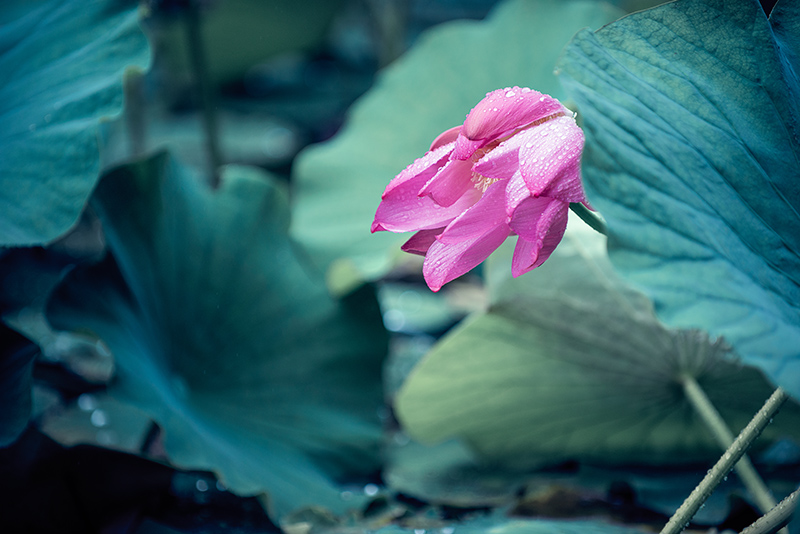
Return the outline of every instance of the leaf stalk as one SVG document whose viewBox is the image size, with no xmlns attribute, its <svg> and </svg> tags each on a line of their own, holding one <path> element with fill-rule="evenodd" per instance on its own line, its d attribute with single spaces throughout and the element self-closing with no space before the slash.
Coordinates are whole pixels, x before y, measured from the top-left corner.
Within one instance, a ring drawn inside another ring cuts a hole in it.
<svg viewBox="0 0 800 534">
<path fill-rule="evenodd" d="M 597 232 L 607 236 L 607 226 L 604 219 L 601 216 L 589 209 L 583 203 L 570 203 L 569 206 L 572 211 L 588 225 Z"/>
<path fill-rule="evenodd" d="M 798 501 L 800 498 L 800 488 L 787 497 L 763 516 L 756 521 L 741 532 L 741 534 L 773 534 L 781 530 L 784 530 L 796 510 Z"/>
<path fill-rule="evenodd" d="M 682 531 L 718 485 L 742 457 L 772 419 L 781 407 L 789 398 L 788 394 L 781 388 L 777 388 L 753 418 L 730 445 L 722 456 L 693 491 L 671 518 L 662 530 L 660 534 L 678 534 Z"/>
<path fill-rule="evenodd" d="M 194 80 L 200 101 L 203 124 L 206 136 L 206 148 L 208 160 L 211 187 L 215 189 L 220 185 L 220 168 L 223 162 L 219 139 L 219 132 L 215 98 L 208 70 L 205 46 L 201 32 L 201 19 L 199 9 L 195 1 L 190 1 L 185 14 L 187 37 L 187 42 Z"/>
<path fill-rule="evenodd" d="M 710 431 L 722 450 L 728 450 L 734 442 L 734 437 L 728 426 L 701 387 L 693 377 L 688 376 L 683 379 L 683 386 L 685 394 Z M 766 485 L 758 474 L 748 456 L 744 453 L 741 458 L 734 466 L 736 473 L 750 493 L 761 512 L 766 513 L 775 506 L 777 502 Z"/>
</svg>

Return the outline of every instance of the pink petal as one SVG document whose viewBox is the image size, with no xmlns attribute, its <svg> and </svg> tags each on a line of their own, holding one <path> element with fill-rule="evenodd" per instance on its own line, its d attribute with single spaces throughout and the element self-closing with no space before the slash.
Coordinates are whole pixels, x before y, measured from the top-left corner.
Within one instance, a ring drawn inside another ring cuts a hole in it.
<svg viewBox="0 0 800 534">
<path fill-rule="evenodd" d="M 424 256 L 433 242 L 435 241 L 437 236 L 444 230 L 444 227 L 427 230 L 422 230 L 417 232 L 407 241 L 402 245 L 401 249 L 405 252 Z"/>
<path fill-rule="evenodd" d="M 525 200 L 532 197 L 532 195 L 520 171 L 518 170 L 507 183 L 506 190 L 506 212 L 509 217 L 511 217 L 519 204 Z"/>
<path fill-rule="evenodd" d="M 557 200 L 533 197 L 519 205 L 512 220 L 511 227 L 519 236 L 512 261 L 512 275 L 516 277 L 529 271 L 543 264 L 550 256 L 562 239 L 566 228 L 568 216 L 568 204 Z"/>
<path fill-rule="evenodd" d="M 528 187 L 534 196 L 542 195 L 560 199 L 565 202 L 582 202 L 586 200 L 581 181 L 580 160 L 584 142 L 584 135 L 571 116 L 561 116 L 549 120 L 515 136 L 524 140 L 519 151 L 520 169 Z"/>
<path fill-rule="evenodd" d="M 472 167 L 473 163 L 470 161 L 450 160 L 418 191 L 418 196 L 429 196 L 438 204 L 445 207 L 452 205 L 470 189 L 475 189 L 472 179 Z"/>
<path fill-rule="evenodd" d="M 490 92 L 468 114 L 457 140 L 453 158 L 463 160 L 470 158 L 475 151 L 489 143 L 512 134 L 516 130 L 548 116 L 559 113 L 568 113 L 559 101 L 549 96 L 527 88 L 511 87 Z"/>
<path fill-rule="evenodd" d="M 409 165 L 393 179 L 388 184 L 381 198 L 384 199 L 396 189 L 405 186 L 406 183 L 412 180 L 417 181 L 422 181 L 423 184 L 437 173 L 439 169 L 445 165 L 454 146 L 454 143 L 452 143 L 427 152 L 423 157 L 416 159 L 413 163 Z"/>
<path fill-rule="evenodd" d="M 471 270 L 488 257 L 509 236 L 509 227 L 504 224 L 493 228 L 484 234 L 472 239 L 462 241 L 452 244 L 445 244 L 437 239 L 429 248 L 423 266 L 423 273 L 427 284 L 432 291 L 439 291 L 444 284 L 455 279 Z"/>
<path fill-rule="evenodd" d="M 472 188 L 474 192 L 467 191 L 458 201 L 446 208 L 438 205 L 429 197 L 420 198 L 417 193 L 446 161 L 454 143 L 450 143 L 428 153 L 414 162 L 389 183 L 384 193 L 371 227 L 372 232 L 385 230 L 395 232 L 414 231 L 442 227 L 446 225 L 480 198 L 480 191 Z"/>
<path fill-rule="evenodd" d="M 409 187 L 385 198 L 379 205 L 371 228 L 371 232 L 382 231 L 403 232 L 425 230 L 443 227 L 448 224 L 456 217 L 480 199 L 481 192 L 473 187 L 456 202 L 448 207 L 443 207 L 437 204 L 429 197 L 419 197 L 416 193 L 421 183 L 409 183 Z"/>
<path fill-rule="evenodd" d="M 476 239 L 498 225 L 507 225 L 509 219 L 505 207 L 505 187 L 506 181 L 500 181 L 491 184 L 478 202 L 450 222 L 438 238 L 442 243 L 451 244 L 466 240 Z"/>
<path fill-rule="evenodd" d="M 461 125 L 450 128 L 438 136 L 432 143 L 429 150 L 434 150 L 442 146 L 450 143 L 456 141 L 461 128 Z"/>
<path fill-rule="evenodd" d="M 520 134 L 517 134 L 499 144 L 498 146 L 479 159 L 477 163 L 473 166 L 473 171 L 488 178 L 495 179 L 507 179 L 514 175 L 519 169 L 519 150 L 524 141 Z"/>
</svg>

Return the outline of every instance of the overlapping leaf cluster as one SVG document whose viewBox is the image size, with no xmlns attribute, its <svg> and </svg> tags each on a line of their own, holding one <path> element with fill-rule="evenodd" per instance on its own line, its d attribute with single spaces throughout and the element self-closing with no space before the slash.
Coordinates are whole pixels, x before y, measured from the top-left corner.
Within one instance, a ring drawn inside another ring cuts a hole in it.
<svg viewBox="0 0 800 534">
<path fill-rule="evenodd" d="M 533 469 L 568 461 L 600 465 L 680 465 L 712 461 L 720 452 L 682 393 L 681 381 L 690 376 L 702 386 L 734 430 L 743 426 L 776 384 L 800 399 L 800 209 L 798 117 L 800 14 L 794 3 L 782 0 L 768 18 L 754 0 L 681 0 L 619 19 L 622 12 L 595 1 L 508 0 L 485 22 L 458 22 L 436 28 L 379 77 L 375 87 L 354 106 L 345 127 L 332 141 L 308 149 L 298 159 L 290 186 L 258 168 L 227 166 L 217 190 L 164 152 L 98 175 L 97 120 L 122 109 L 122 72 L 130 65 L 145 66 L 149 53 L 133 5 L 102 0 L 85 3 L 45 0 L 29 5 L 13 1 L 0 8 L 0 126 L 0 245 L 46 244 L 67 231 L 88 202 L 102 222 L 108 250 L 104 261 L 69 271 L 48 301 L 47 318 L 56 329 L 93 332 L 111 348 L 117 370 L 109 393 L 147 415 L 163 429 L 165 453 L 175 467 L 213 471 L 228 488 L 241 495 L 259 495 L 275 521 L 311 529 L 302 514 L 336 512 L 338 522 L 365 503 L 341 498 L 342 485 L 374 480 L 383 469 L 387 487 L 443 506 L 509 506 Z M 335 297 L 329 287 L 352 288 L 388 274 L 404 236 L 369 236 L 370 223 L 385 183 L 423 151 L 438 132 L 462 121 L 464 115 L 487 91 L 508 85 L 531 86 L 576 107 L 587 138 L 582 167 L 589 199 L 609 224 L 609 240 L 573 221 L 562 244 L 544 266 L 518 280 L 507 279 L 508 254 L 500 252 L 484 267 L 489 305 L 449 332 L 416 364 L 393 399 L 382 385 L 388 338 L 371 284 Z M 28 421 L 33 347 L 9 331 L 0 358 L 1 445 L 12 443 Z M 464 532 L 625 532 L 609 524 L 515 521 L 496 513 L 457 527 Z M 800 407 L 791 402 L 766 438 L 798 438 Z M 388 399 L 401 429 L 389 448 L 379 414 Z M 405 434 L 435 447 L 396 445 Z M 379 529 L 382 518 L 363 528 Z"/>
</svg>

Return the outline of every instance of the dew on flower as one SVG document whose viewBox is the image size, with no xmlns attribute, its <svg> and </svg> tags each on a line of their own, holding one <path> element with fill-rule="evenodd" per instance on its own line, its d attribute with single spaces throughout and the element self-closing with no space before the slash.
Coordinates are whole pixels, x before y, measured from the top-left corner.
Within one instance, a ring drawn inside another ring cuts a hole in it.
<svg viewBox="0 0 800 534">
<path fill-rule="evenodd" d="M 546 244 L 533 234 L 542 230 L 527 230 L 518 226 L 525 217 L 522 213 L 515 219 L 518 207 L 530 199 L 544 199 L 551 207 L 564 213 L 570 202 L 585 202 L 578 166 L 553 165 L 556 161 L 578 159 L 583 148 L 583 134 L 566 108 L 553 98 L 528 88 L 509 87 L 490 92 L 467 116 L 462 126 L 444 131 L 433 144 L 440 159 L 434 168 L 431 157 L 418 167 L 405 169 L 406 186 L 397 185 L 385 192 L 373 223 L 373 231 L 417 232 L 402 248 L 408 252 L 424 255 L 423 276 L 433 292 L 477 266 L 507 238 L 530 232 L 529 243 L 538 242 L 534 251 L 527 244 L 512 263 L 512 275 L 518 276 L 540 265 L 560 242 L 564 228 L 556 229 Z M 536 165 L 536 183 L 546 185 L 529 184 L 519 171 L 530 163 Z M 559 139 L 555 143 L 535 141 L 547 136 L 552 130 Z M 439 139 L 453 132 L 457 135 L 448 145 L 440 144 Z M 475 225 L 485 225 L 485 231 L 480 239 L 476 239 Z M 545 185 L 558 196 L 549 198 L 541 189 Z M 510 141 L 517 135 L 527 136 L 516 142 Z"/>
</svg>

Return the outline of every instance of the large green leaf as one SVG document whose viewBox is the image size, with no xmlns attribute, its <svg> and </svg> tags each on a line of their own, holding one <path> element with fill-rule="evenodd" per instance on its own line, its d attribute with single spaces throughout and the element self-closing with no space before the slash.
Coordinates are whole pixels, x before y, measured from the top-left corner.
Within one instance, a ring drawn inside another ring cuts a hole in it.
<svg viewBox="0 0 800 534">
<path fill-rule="evenodd" d="M 180 467 L 215 470 L 227 486 L 242 495 L 267 491 L 275 518 L 307 504 L 336 508 L 343 505 L 333 481 L 376 470 L 380 437 L 381 371 L 386 339 L 374 297 L 367 287 L 342 302 L 330 298 L 320 277 L 306 269 L 287 236 L 288 216 L 286 187 L 254 168 L 227 167 L 221 189 L 213 192 L 164 154 L 112 171 L 99 184 L 92 203 L 102 219 L 113 259 L 94 267 L 73 271 L 56 291 L 48 306 L 48 317 L 58 329 L 92 329 L 110 346 L 119 372 L 112 393 L 149 413 L 164 428 L 166 448 L 171 460 Z"/>
<path fill-rule="evenodd" d="M 513 280 L 507 272 L 507 258 L 500 256 L 490 262 L 489 279 L 493 300 L 488 312 L 471 317 L 434 347 L 410 375 L 396 399 L 398 417 L 412 436 L 427 443 L 454 437 L 462 437 L 491 460 L 513 466 L 528 467 L 571 459 L 609 463 L 675 464 L 716 459 L 721 451 L 686 399 L 680 383 L 685 374 L 695 378 L 735 432 L 744 426 L 772 391 L 770 386 L 757 370 L 734 363 L 724 345 L 697 331 L 666 330 L 655 317 L 650 301 L 615 275 L 605 251 L 605 239 L 576 220 L 571 222 L 564 239 L 549 261 L 532 273 Z M 800 437 L 800 408 L 792 402 L 769 430 L 771 437 L 785 433 Z"/>
<path fill-rule="evenodd" d="M 502 5 L 486 22 L 458 21 L 446 24 L 429 31 L 410 52 L 381 74 L 373 89 L 353 107 L 346 126 L 332 141 L 311 147 L 300 155 L 293 178 L 297 186 L 291 234 L 305 245 L 319 265 L 326 269 L 337 258 L 346 258 L 367 278 L 375 277 L 385 272 L 409 235 L 382 233 L 370 236 L 370 226 L 383 191 L 389 181 L 415 159 L 422 156 L 439 133 L 462 122 L 469 111 L 489 91 L 505 86 L 528 86 L 557 97 L 564 96 L 552 69 L 563 47 L 577 30 L 587 26 L 598 27 L 621 15 L 617 10 L 597 1 L 512 0 Z"/>
<path fill-rule="evenodd" d="M 0 187 L 0 246 L 41 244 L 51 241 L 68 230 L 76 221 L 98 178 L 99 158 L 97 139 L 98 118 L 120 112 L 122 106 L 122 76 L 125 68 L 132 65 L 143 66 L 148 62 L 149 52 L 147 42 L 137 23 L 137 2 L 116 0 L 50 0 L 46 1 L 4 0 L 0 6 Z"/>
<path fill-rule="evenodd" d="M 771 380 L 800 399 L 800 157 L 800 89 L 797 76 L 800 71 L 800 7 L 797 2 L 779 2 L 768 21 L 756 0 L 683 0 L 629 16 L 596 32 L 581 31 L 568 47 L 560 64 L 563 80 L 581 110 L 587 139 L 582 168 L 589 198 L 609 221 L 611 258 L 618 270 L 653 297 L 661 318 L 677 327 L 698 327 L 727 338 L 747 363 L 761 368 Z"/>
</svg>

